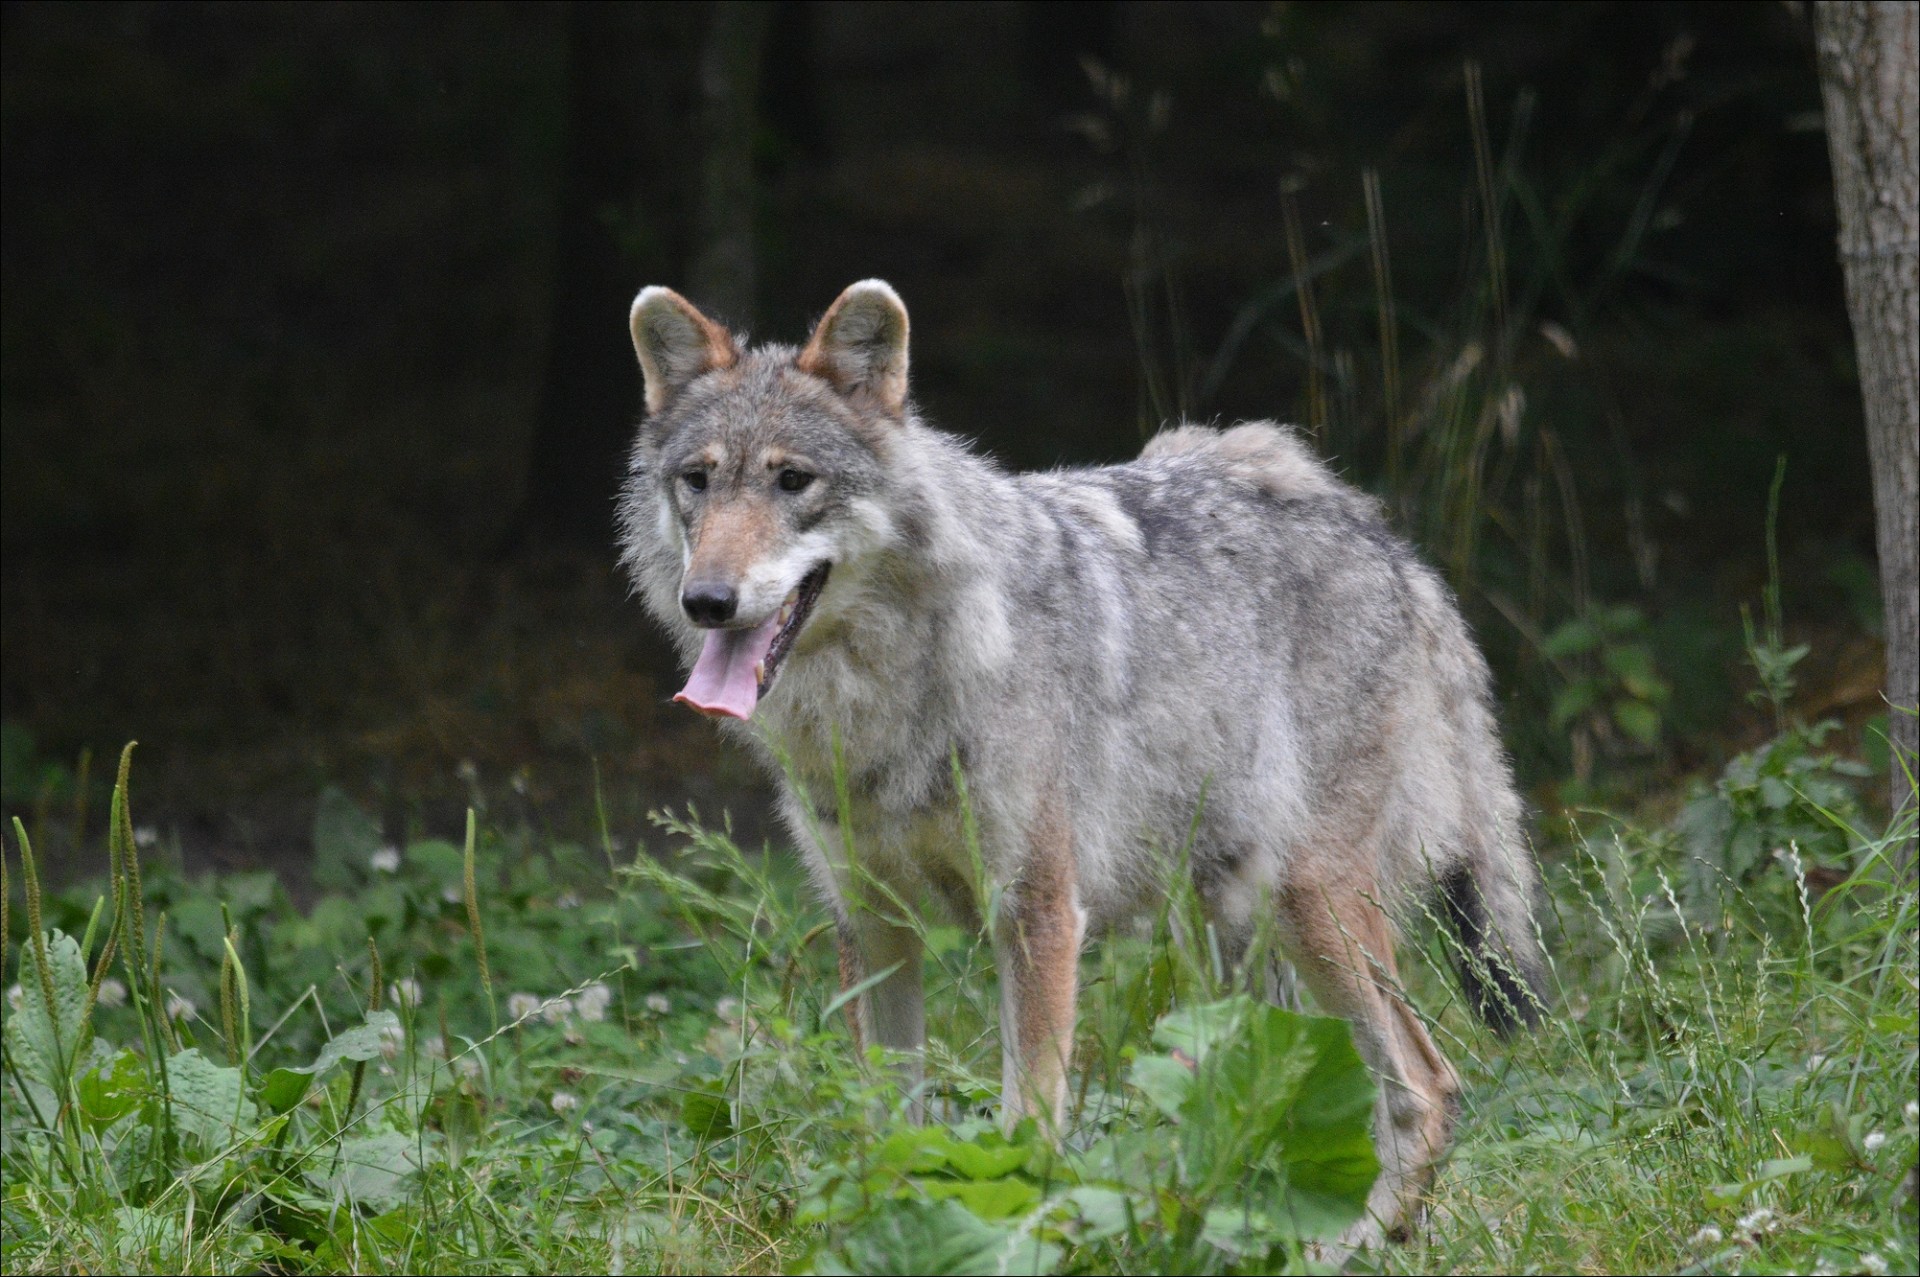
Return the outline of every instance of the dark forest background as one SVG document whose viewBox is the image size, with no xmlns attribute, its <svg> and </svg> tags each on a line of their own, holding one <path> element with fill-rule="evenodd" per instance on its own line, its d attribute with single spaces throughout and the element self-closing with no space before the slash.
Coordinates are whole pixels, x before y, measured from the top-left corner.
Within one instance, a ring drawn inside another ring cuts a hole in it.
<svg viewBox="0 0 1920 1277">
<path fill-rule="evenodd" d="M 1780 4 L 779 4 L 756 5 L 4 5 L 0 689 L 6 810 L 38 823 L 52 855 L 104 810 L 104 760 L 136 737 L 141 816 L 192 866 L 299 865 L 329 786 L 379 814 L 391 837 L 452 832 L 475 795 L 568 838 L 589 834 L 596 780 L 618 828 L 660 803 L 728 807 L 751 837 L 764 817 L 759 783 L 703 722 L 671 706 L 672 662 L 614 568 L 609 509 L 640 392 L 624 322 L 640 285 L 669 283 L 753 334 L 794 340 L 847 282 L 886 277 L 914 315 L 914 392 L 927 416 L 1019 468 L 1123 459 L 1164 418 L 1297 420 L 1449 570 L 1496 665 L 1510 744 L 1538 807 L 1654 791 L 1767 735 L 1743 658 L 1742 607 L 1760 616 L 1770 480 L 1786 457 L 1777 529 L 1788 640 L 1813 647 L 1798 673 L 1800 712 L 1843 717 L 1850 749 L 1880 705 L 1872 504 L 1811 37 L 1800 7 Z"/>
</svg>

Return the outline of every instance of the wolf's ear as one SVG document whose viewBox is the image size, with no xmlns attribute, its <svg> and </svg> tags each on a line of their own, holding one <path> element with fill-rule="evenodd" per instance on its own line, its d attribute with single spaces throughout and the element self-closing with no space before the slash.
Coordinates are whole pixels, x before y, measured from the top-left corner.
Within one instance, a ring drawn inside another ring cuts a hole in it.
<svg viewBox="0 0 1920 1277">
<path fill-rule="evenodd" d="M 908 376 L 908 319 L 905 306 L 886 282 L 871 278 L 848 287 L 824 314 L 796 364 L 803 371 L 829 381 L 845 395 L 861 391 L 871 394 L 887 411 L 898 414 L 905 404 Z"/>
<path fill-rule="evenodd" d="M 708 371 L 733 367 L 740 355 L 731 334 L 674 291 L 651 285 L 637 295 L 630 313 L 630 332 L 644 377 L 646 410 L 650 414 L 658 412 L 687 385 Z"/>
</svg>

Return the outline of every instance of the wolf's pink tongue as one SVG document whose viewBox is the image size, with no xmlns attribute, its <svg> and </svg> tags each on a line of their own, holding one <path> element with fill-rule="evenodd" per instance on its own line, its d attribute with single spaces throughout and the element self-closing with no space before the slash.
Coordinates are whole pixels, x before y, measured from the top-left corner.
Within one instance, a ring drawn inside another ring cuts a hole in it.
<svg viewBox="0 0 1920 1277">
<path fill-rule="evenodd" d="M 779 629 L 780 618 L 777 613 L 766 622 L 752 631 L 708 629 L 702 649 L 684 687 L 673 699 L 704 714 L 748 720 L 758 701 L 758 681 L 755 668 L 765 658 Z"/>
</svg>

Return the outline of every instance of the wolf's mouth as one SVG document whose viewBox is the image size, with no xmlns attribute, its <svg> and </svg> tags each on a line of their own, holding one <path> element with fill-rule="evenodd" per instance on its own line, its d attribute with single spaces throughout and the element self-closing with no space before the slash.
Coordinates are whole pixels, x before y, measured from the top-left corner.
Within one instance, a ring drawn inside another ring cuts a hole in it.
<svg viewBox="0 0 1920 1277">
<path fill-rule="evenodd" d="M 826 583 L 830 564 L 820 563 L 807 573 L 774 615 L 752 630 L 709 629 L 686 685 L 674 699 L 706 715 L 747 719 L 772 683 Z"/>
</svg>

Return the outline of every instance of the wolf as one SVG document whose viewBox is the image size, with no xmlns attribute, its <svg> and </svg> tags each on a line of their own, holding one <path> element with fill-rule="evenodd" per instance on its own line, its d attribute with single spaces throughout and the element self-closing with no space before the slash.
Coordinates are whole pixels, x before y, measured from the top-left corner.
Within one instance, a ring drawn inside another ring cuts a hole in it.
<svg viewBox="0 0 1920 1277">
<path fill-rule="evenodd" d="M 801 347 L 743 344 L 675 291 L 646 287 L 630 310 L 646 405 L 618 502 L 621 558 L 647 608 L 675 641 L 689 675 L 676 698 L 754 748 L 781 784 L 781 808 L 836 919 L 843 986 L 855 990 L 854 1032 L 900 1052 L 917 1106 L 924 1035 L 921 941 L 907 914 L 925 909 L 989 928 L 1000 980 L 1005 1116 L 1063 1122 L 1083 941 L 1164 901 L 1169 858 L 1182 852 L 1225 953 L 1269 927 L 1321 1008 L 1350 1020 L 1357 1049 L 1380 1081 L 1374 1131 L 1383 1170 L 1368 1201 L 1374 1227 L 1391 1236 L 1416 1220 L 1435 1165 L 1447 1147 L 1461 1083 L 1403 992 L 1395 969 L 1395 918 L 1430 894 L 1449 922 L 1468 1001 L 1500 1030 L 1535 1023 L 1544 1004 L 1543 959 L 1530 911 L 1539 884 L 1491 705 L 1490 674 L 1446 586 L 1388 526 L 1371 499 L 1340 481 L 1294 433 L 1269 423 L 1165 429 L 1130 463 L 1015 475 L 923 421 L 908 396 L 908 312 L 891 286 L 869 279 L 842 292 Z"/>
</svg>

